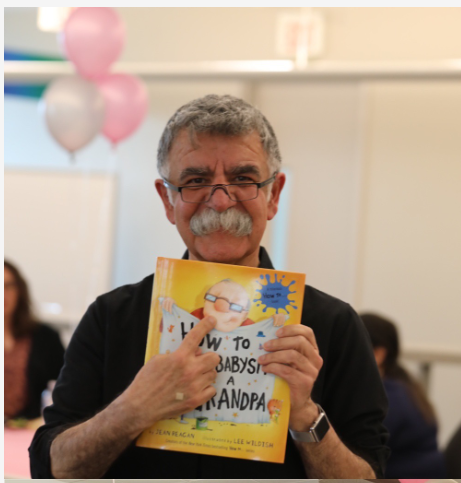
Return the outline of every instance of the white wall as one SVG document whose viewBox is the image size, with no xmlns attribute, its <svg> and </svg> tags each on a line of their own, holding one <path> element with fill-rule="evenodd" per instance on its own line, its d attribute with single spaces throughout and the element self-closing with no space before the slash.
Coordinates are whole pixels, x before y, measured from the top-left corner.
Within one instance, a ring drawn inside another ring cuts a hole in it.
<svg viewBox="0 0 461 483">
<path fill-rule="evenodd" d="M 127 32 L 125 45 L 121 60 L 132 61 L 175 61 L 265 59 L 281 58 L 275 53 L 275 31 L 278 15 L 285 12 L 294 13 L 301 11 L 296 7 L 247 7 L 243 8 L 227 7 L 180 8 L 174 7 L 123 7 L 117 9 L 125 23 Z M 325 47 L 324 60 L 366 61 L 373 60 L 423 60 L 459 58 L 460 54 L 459 26 L 461 22 L 461 9 L 457 7 L 452 8 L 374 7 L 321 7 L 315 9 L 324 15 L 326 23 Z M 37 51 L 61 54 L 53 33 L 39 32 L 36 28 L 36 7 L 5 8 L 4 37 L 6 47 L 16 46 Z"/>
<path fill-rule="evenodd" d="M 5 254 L 12 262 L 24 267 L 32 283 L 35 299 L 41 302 L 38 309 L 48 315 L 47 320 L 69 321 L 73 322 L 79 318 L 90 303 L 109 286 L 111 273 L 115 191 L 116 185 L 113 174 L 79 173 L 24 170 L 6 171 L 4 196 L 5 204 Z"/>
<path fill-rule="evenodd" d="M 391 83 L 375 84 L 370 88 L 368 100 L 368 115 L 361 220 L 359 239 L 360 253 L 358 261 L 355 307 L 359 310 L 373 310 L 387 315 L 398 323 L 404 346 L 413 345 L 459 350 L 461 345 L 461 194 L 461 86 L 459 82 Z M 461 365 L 440 364 L 435 367 L 430 388 L 430 395 L 436 406 L 440 419 L 440 439 L 445 442 L 453 430 L 453 421 L 460 422 L 461 393 L 459 384 L 453 382 L 461 380 Z"/>
<path fill-rule="evenodd" d="M 273 123 L 279 138 L 285 165 L 290 169 L 293 190 L 288 211 L 286 269 L 305 271 L 310 284 L 350 302 L 358 310 L 377 310 L 399 322 L 405 345 L 423 344 L 460 349 L 461 314 L 458 301 L 461 290 L 460 229 L 460 138 L 461 88 L 458 82 L 388 82 L 382 83 L 261 83 L 251 92 L 243 82 L 149 83 L 151 107 L 148 119 L 136 134 L 120 145 L 117 157 L 118 189 L 111 286 L 137 281 L 152 271 L 157 255 L 180 257 L 184 247 L 174 228 L 166 221 L 154 189 L 156 144 L 167 119 L 180 104 L 208 92 L 229 93 L 244 96 L 256 103 Z M 128 30 L 123 61 L 175 61 L 276 58 L 274 37 L 277 14 L 297 8 L 118 8 Z M 396 60 L 429 60 L 461 57 L 461 8 L 322 8 L 326 20 L 325 59 L 347 61 Z M 70 167 L 62 151 L 53 144 L 35 113 L 34 102 L 7 99 L 5 105 L 5 166 L 103 170 L 110 150 L 102 138 L 83 150 L 75 167 Z M 441 418 L 441 442 L 445 441 L 460 418 L 461 392 L 454 380 L 461 380 L 460 367 L 439 365 L 434 372 L 431 394 Z M 59 54 L 54 36 L 36 31 L 34 9 L 5 11 L 5 46 Z M 270 247 L 275 239 L 269 230 L 264 242 Z"/>
<path fill-rule="evenodd" d="M 356 298 L 356 303 L 360 308 L 382 310 L 399 320 L 405 321 L 402 331 L 403 338 L 417 343 L 428 344 L 434 343 L 434 329 L 441 324 L 442 330 L 437 331 L 436 342 L 445 347 L 459 347 L 461 339 L 461 312 L 459 301 L 461 281 L 461 88 L 459 83 L 379 84 L 374 86 L 370 96 L 369 146 L 366 159 L 367 165 L 366 192 L 364 202 L 363 239 L 364 244 Z"/>
</svg>

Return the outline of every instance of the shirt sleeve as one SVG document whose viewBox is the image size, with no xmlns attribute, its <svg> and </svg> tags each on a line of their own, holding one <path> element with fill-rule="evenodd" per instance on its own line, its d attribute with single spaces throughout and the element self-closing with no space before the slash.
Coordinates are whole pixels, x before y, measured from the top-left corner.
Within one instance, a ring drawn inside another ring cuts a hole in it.
<svg viewBox="0 0 461 483">
<path fill-rule="evenodd" d="M 37 430 L 29 449 L 31 474 L 32 478 L 54 478 L 51 472 L 50 447 L 55 437 L 66 429 L 94 416 L 102 404 L 104 353 L 104 331 L 99 321 L 97 304 L 93 303 L 89 308 L 75 331 L 65 354 L 64 365 L 57 380 L 53 393 L 53 404 L 45 409 L 44 414 L 45 424 Z"/>
<path fill-rule="evenodd" d="M 388 433 L 383 423 L 387 410 L 387 399 L 374 357 L 368 335 L 360 318 L 348 304 L 347 309 L 342 311 L 338 316 L 331 334 L 331 342 L 325 368 L 325 385 L 322 398 L 325 411 L 339 437 L 349 449 L 368 462 L 376 473 L 376 478 L 384 478 L 385 464 L 390 452 L 386 444 L 388 437 Z"/>
<path fill-rule="evenodd" d="M 49 371 L 47 375 L 47 380 L 57 380 L 60 371 L 63 365 L 65 351 L 59 335 L 55 330 L 49 329 L 47 336 L 47 344 L 46 349 L 49 354 Z"/>
</svg>

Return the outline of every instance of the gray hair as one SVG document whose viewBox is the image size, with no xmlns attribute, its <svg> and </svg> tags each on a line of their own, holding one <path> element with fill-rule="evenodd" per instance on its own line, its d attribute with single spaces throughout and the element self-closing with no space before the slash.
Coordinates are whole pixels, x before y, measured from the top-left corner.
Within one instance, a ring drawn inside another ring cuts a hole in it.
<svg viewBox="0 0 461 483">
<path fill-rule="evenodd" d="M 196 133 L 202 133 L 232 136 L 241 136 L 249 134 L 255 131 L 259 134 L 263 148 L 267 155 L 269 168 L 272 172 L 279 171 L 281 163 L 281 156 L 274 130 L 263 114 L 257 109 L 243 100 L 230 95 L 216 95 L 212 94 L 192 101 L 179 108 L 169 120 L 160 138 L 157 155 L 157 167 L 160 175 L 167 178 L 169 173 L 168 155 L 174 141 L 181 130 L 188 129 L 192 144 Z"/>
</svg>

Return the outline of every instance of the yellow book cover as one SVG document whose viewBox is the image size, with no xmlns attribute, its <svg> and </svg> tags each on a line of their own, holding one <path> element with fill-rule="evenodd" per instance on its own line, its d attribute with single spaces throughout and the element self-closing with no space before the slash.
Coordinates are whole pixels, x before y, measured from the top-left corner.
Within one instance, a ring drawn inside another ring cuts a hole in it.
<svg viewBox="0 0 461 483">
<path fill-rule="evenodd" d="M 210 401 L 190 412 L 175 419 L 161 420 L 141 434 L 137 441 L 137 446 L 280 463 L 284 461 L 289 418 L 290 403 L 289 388 L 285 381 L 271 374 L 264 373 L 256 359 L 265 353 L 263 343 L 276 337 L 275 333 L 281 325 L 300 324 L 305 282 L 305 274 L 196 261 L 159 258 L 154 281 L 145 361 L 158 354 L 170 353 L 176 350 L 189 330 L 205 316 L 212 315 L 217 318 L 217 325 L 203 340 L 201 346 L 202 352 L 214 351 L 222 358 L 217 368 L 218 376 L 214 385 L 218 392 Z"/>
</svg>

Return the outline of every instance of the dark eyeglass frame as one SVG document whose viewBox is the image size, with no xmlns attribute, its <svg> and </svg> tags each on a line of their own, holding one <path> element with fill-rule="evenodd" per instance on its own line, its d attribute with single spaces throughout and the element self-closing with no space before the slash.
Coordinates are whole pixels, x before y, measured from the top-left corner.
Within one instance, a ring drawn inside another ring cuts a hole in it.
<svg viewBox="0 0 461 483">
<path fill-rule="evenodd" d="M 233 303 L 228 300 L 227 298 L 215 296 L 210 293 L 206 293 L 204 297 L 204 299 L 213 303 L 215 303 L 217 299 L 225 300 L 229 305 L 229 310 L 231 310 L 235 312 L 241 313 L 245 311 L 248 311 L 248 309 L 238 304 Z"/>
<path fill-rule="evenodd" d="M 164 178 L 162 178 L 165 187 L 174 191 L 180 193 L 182 201 L 186 203 L 196 204 L 207 203 L 211 198 L 217 189 L 223 189 L 228 196 L 232 201 L 248 201 L 257 198 L 259 193 L 259 189 L 275 181 L 278 171 L 276 171 L 271 177 L 264 181 L 260 182 L 242 183 L 222 184 L 208 185 L 186 186 L 176 186 L 172 184 Z M 255 197 L 243 200 L 239 200 L 232 198 L 227 188 L 229 186 L 251 186 L 254 185 L 258 188 Z M 182 193 L 183 189 L 187 189 L 190 188 L 212 188 L 208 198 L 204 200 L 200 201 L 185 201 Z"/>
</svg>

